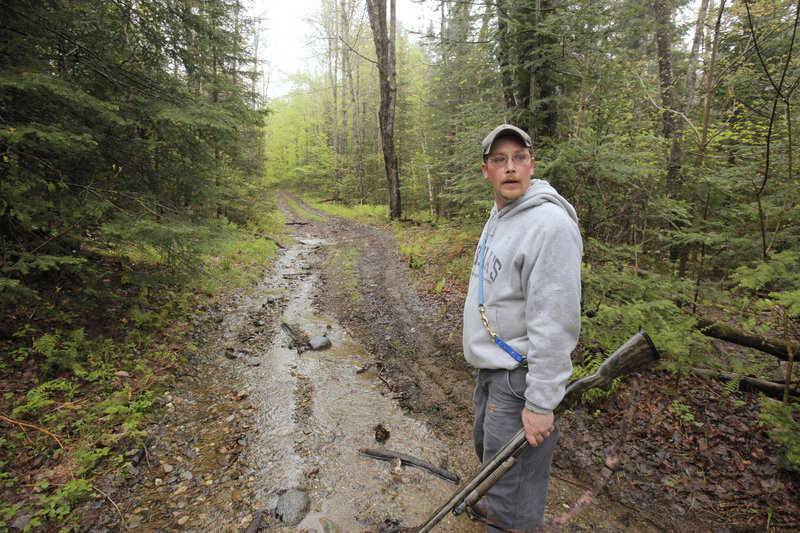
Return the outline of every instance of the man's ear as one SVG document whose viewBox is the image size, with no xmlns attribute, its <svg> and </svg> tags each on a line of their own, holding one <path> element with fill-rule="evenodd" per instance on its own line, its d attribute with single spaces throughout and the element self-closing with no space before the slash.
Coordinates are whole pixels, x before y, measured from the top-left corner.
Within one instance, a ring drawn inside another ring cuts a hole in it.
<svg viewBox="0 0 800 533">
<path fill-rule="evenodd" d="M 489 176 L 487 168 L 485 163 L 481 165 L 481 170 L 485 180 L 489 180 Z"/>
</svg>

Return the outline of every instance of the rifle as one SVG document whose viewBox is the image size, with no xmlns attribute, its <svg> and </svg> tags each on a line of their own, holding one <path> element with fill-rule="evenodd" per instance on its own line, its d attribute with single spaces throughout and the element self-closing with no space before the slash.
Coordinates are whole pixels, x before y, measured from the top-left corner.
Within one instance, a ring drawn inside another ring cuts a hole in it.
<svg viewBox="0 0 800 533">
<path fill-rule="evenodd" d="M 566 389 L 564 397 L 553 411 L 556 421 L 566 411 L 574 408 L 580 401 L 584 393 L 593 388 L 598 388 L 609 391 L 615 378 L 623 376 L 646 364 L 651 364 L 658 360 L 659 355 L 650 338 L 644 331 L 639 331 L 603 362 L 595 373 L 577 380 Z M 523 428 L 507 443 L 453 494 L 450 499 L 444 504 L 423 524 L 416 529 L 416 533 L 424 533 L 430 530 L 443 519 L 448 512 L 459 515 L 476 502 L 516 464 L 516 458 L 528 445 Z"/>
</svg>

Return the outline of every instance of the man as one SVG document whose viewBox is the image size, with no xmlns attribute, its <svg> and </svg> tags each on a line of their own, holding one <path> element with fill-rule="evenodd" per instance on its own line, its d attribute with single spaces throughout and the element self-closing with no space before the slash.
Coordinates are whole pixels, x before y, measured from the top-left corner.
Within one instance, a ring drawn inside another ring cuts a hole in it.
<svg viewBox="0 0 800 533">
<path fill-rule="evenodd" d="M 546 182 L 532 179 L 534 168 L 531 140 L 527 133 L 512 125 L 504 124 L 494 129 L 482 142 L 483 156 L 482 172 L 493 188 L 495 205 L 483 230 L 473 266 L 464 312 L 463 348 L 467 361 L 479 369 L 473 401 L 475 412 L 473 439 L 480 461 L 487 461 L 524 426 L 529 446 L 518 458 L 518 463 L 485 495 L 487 518 L 504 528 L 523 529 L 542 525 L 552 457 L 559 431 L 552 411 L 563 397 L 572 369 L 570 355 L 577 342 L 580 329 L 580 272 L 582 244 L 574 208 Z M 499 531 L 487 526 L 489 532 Z"/>
</svg>

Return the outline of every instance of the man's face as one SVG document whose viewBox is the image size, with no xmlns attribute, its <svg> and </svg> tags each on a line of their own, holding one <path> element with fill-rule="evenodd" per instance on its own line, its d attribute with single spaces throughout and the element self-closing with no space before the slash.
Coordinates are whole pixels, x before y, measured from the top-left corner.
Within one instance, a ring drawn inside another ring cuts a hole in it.
<svg viewBox="0 0 800 533">
<path fill-rule="evenodd" d="M 515 137 L 502 137 L 493 143 L 490 153 L 481 167 L 485 179 L 489 180 L 493 188 L 495 199 L 498 209 L 502 209 L 523 195 L 530 186 L 535 162 L 530 156 L 529 149 Z M 515 157 L 523 161 L 515 161 Z M 501 163 L 504 157 L 505 161 Z"/>
</svg>

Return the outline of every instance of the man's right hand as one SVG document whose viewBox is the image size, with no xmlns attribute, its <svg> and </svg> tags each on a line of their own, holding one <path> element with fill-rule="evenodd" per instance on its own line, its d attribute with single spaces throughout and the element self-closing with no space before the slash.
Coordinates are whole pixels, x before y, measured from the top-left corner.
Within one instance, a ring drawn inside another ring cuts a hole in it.
<svg viewBox="0 0 800 533">
<path fill-rule="evenodd" d="M 531 446 L 535 447 L 549 437 L 555 429 L 554 424 L 554 416 L 552 412 L 544 414 L 536 413 L 525 407 L 522 412 L 522 421 L 527 441 Z"/>
</svg>

